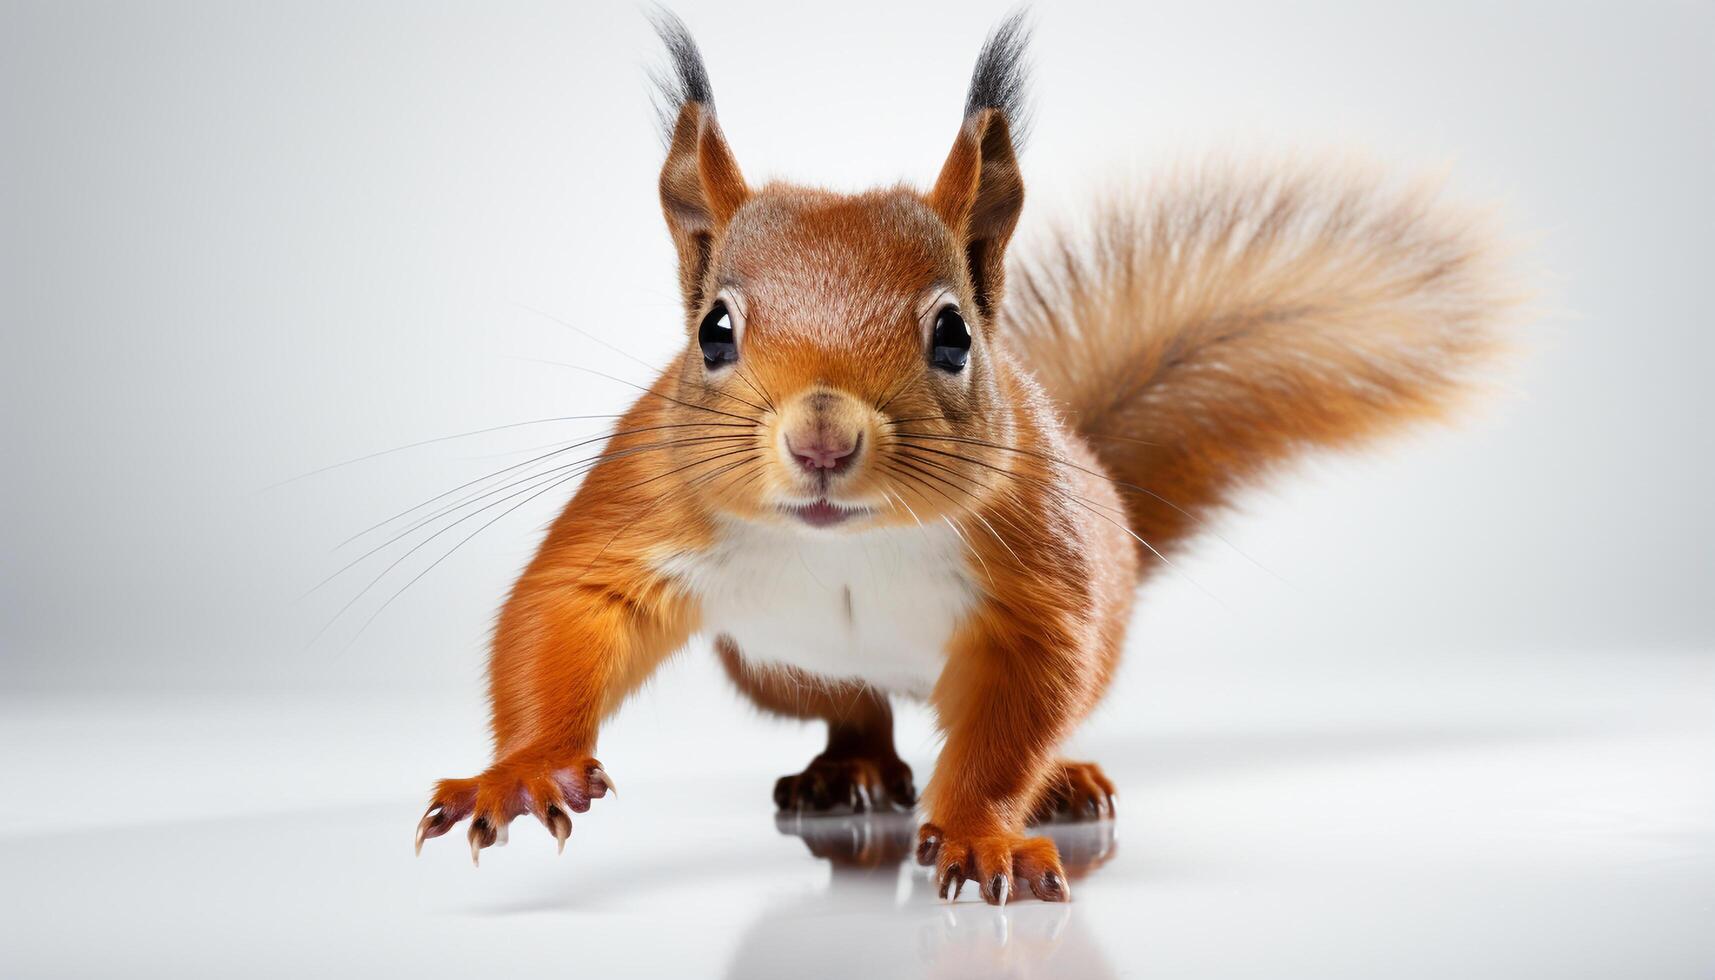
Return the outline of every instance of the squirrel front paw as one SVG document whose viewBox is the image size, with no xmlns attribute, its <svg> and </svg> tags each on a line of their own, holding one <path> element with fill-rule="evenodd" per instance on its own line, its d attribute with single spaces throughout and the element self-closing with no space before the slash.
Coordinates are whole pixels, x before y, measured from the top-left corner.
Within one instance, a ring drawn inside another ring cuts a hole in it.
<svg viewBox="0 0 1715 980">
<path fill-rule="evenodd" d="M 1055 843 L 1047 838 L 1008 833 L 973 835 L 945 831 L 934 823 L 926 823 L 919 829 L 917 855 L 919 864 L 934 866 L 939 895 L 944 899 L 957 900 L 965 881 L 977 881 L 981 897 L 990 904 L 1005 905 L 1021 885 L 1042 901 L 1061 902 L 1070 901 L 1070 891 Z"/>
<path fill-rule="evenodd" d="M 617 791 L 613 781 L 594 757 L 584 757 L 575 761 L 510 760 L 498 762 L 475 778 L 441 780 L 436 786 L 428 809 L 416 829 L 415 846 L 419 855 L 426 840 L 445 834 L 465 818 L 472 818 L 468 834 L 473 864 L 479 864 L 480 850 L 498 843 L 506 844 L 510 821 L 527 812 L 532 814 L 551 832 L 561 853 L 572 829 L 570 812 L 587 812 L 591 801 Z"/>
</svg>

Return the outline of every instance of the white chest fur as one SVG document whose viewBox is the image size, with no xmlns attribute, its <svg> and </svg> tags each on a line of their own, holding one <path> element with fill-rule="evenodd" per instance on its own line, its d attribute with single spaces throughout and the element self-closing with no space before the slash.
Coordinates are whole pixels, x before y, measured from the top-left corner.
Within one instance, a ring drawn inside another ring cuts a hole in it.
<svg viewBox="0 0 1715 980">
<path fill-rule="evenodd" d="M 932 525 L 828 535 L 731 521 L 709 550 L 664 560 L 662 571 L 683 583 L 701 599 L 704 627 L 709 636 L 730 636 L 747 662 L 757 666 L 788 665 L 828 679 L 857 679 L 884 690 L 926 697 L 941 672 L 947 641 L 977 599 L 963 556 L 964 545 L 951 528 Z"/>
</svg>

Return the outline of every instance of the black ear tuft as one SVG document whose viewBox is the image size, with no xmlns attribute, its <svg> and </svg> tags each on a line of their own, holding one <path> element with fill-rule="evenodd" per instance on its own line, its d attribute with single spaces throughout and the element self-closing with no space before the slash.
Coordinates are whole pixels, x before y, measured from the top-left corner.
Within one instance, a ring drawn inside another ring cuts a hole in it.
<svg viewBox="0 0 1715 980">
<path fill-rule="evenodd" d="M 1015 144 L 1021 146 L 1028 127 L 1028 110 L 1025 90 L 1030 72 L 1025 56 L 1031 34 L 1026 8 L 1018 8 L 992 30 L 979 53 L 973 72 L 965 106 L 966 118 L 983 109 L 997 109 L 1006 117 Z"/>
<path fill-rule="evenodd" d="M 687 103 L 699 103 L 712 110 L 713 98 L 708 72 L 699 49 L 688 28 L 678 16 L 663 6 L 655 5 L 648 14 L 658 36 L 666 48 L 669 63 L 651 70 L 650 77 L 655 88 L 654 103 L 664 142 L 670 142 L 675 124 L 682 109 Z"/>
</svg>

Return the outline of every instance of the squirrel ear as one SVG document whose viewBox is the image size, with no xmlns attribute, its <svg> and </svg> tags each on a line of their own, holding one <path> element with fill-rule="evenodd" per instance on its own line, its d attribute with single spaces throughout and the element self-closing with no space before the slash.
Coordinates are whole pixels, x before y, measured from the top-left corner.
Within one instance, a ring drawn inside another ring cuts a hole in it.
<svg viewBox="0 0 1715 980">
<path fill-rule="evenodd" d="M 1023 56 L 1030 34 L 1023 9 L 1008 17 L 991 32 L 978 55 L 967 96 L 964 122 L 927 202 L 961 241 L 979 312 L 988 317 L 999 303 L 1004 283 L 1004 251 L 1022 210 L 1024 191 L 1015 151 L 1024 129 L 1024 91 L 1028 70 Z"/>
<path fill-rule="evenodd" d="M 711 254 L 713 241 L 748 197 L 748 189 L 709 107 L 699 103 L 686 103 L 680 111 L 660 176 L 659 189 L 663 211 L 679 255 L 681 285 L 688 307 L 700 307 L 702 286 Z"/>
<path fill-rule="evenodd" d="M 702 288 L 714 241 L 750 193 L 715 118 L 711 87 L 701 54 L 683 22 L 663 8 L 653 12 L 654 25 L 669 54 L 670 69 L 657 73 L 658 108 L 668 152 L 659 178 L 659 191 L 664 214 L 678 253 L 681 287 L 688 307 L 698 308 L 702 301 Z"/>
<path fill-rule="evenodd" d="M 1012 143 L 1011 129 L 1005 116 L 998 109 L 983 109 L 965 123 L 927 201 L 961 241 L 978 311 L 988 319 L 1001 298 L 1004 284 L 1004 250 L 1021 214 L 1024 189 Z"/>
</svg>

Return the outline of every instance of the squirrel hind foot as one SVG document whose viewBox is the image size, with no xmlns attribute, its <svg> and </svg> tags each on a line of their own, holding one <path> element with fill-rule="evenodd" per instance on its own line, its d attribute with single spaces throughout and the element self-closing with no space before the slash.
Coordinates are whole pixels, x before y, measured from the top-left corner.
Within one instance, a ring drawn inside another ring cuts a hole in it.
<svg viewBox="0 0 1715 980">
<path fill-rule="evenodd" d="M 1060 760 L 1040 790 L 1029 820 L 1032 825 L 1096 821 L 1113 818 L 1116 814 L 1114 799 L 1117 788 L 1096 763 Z"/>
</svg>

